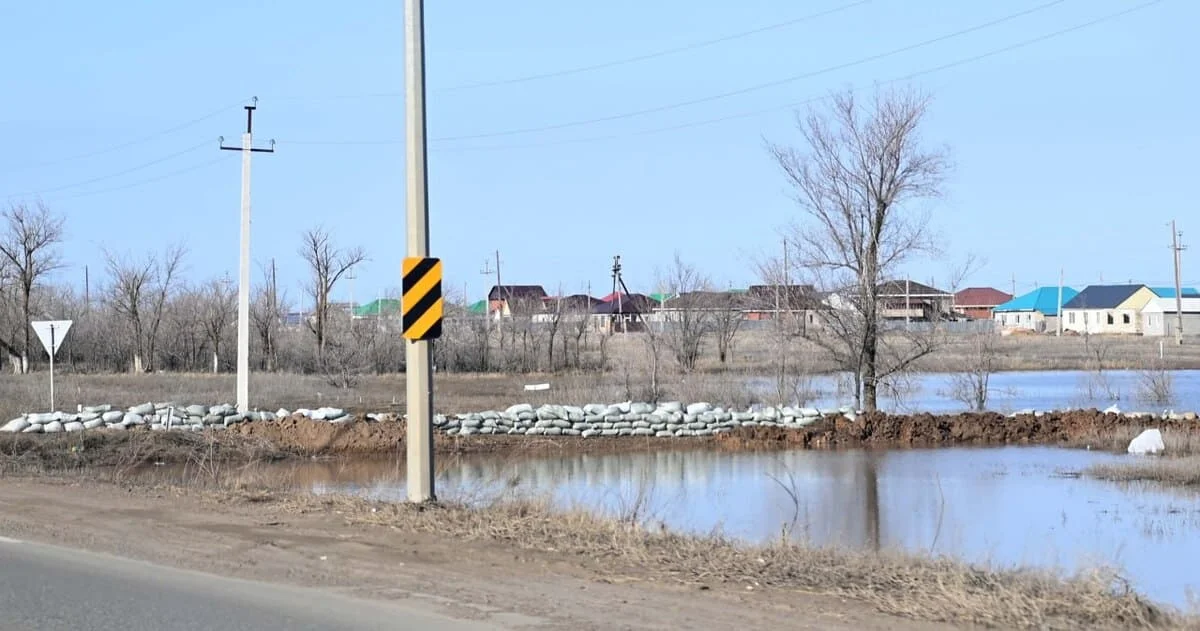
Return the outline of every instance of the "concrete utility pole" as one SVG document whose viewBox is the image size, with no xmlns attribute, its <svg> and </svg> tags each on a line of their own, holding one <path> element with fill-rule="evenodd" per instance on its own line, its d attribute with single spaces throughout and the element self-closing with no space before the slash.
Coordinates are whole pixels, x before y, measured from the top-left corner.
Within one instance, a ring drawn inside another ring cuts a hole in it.
<svg viewBox="0 0 1200 631">
<path fill-rule="evenodd" d="M 424 57 L 423 0 L 405 0 L 405 88 L 407 219 L 407 257 L 428 257 L 429 251 L 428 210 Z M 411 341 L 406 342 L 407 426 L 407 494 L 410 502 L 422 503 L 435 500 L 432 426 L 433 414 L 431 347 L 429 340 Z"/>
<path fill-rule="evenodd" d="M 484 309 L 485 321 L 485 334 L 483 352 L 483 366 L 484 372 L 488 372 L 490 365 L 489 357 L 490 353 L 491 319 L 491 292 L 489 291 L 485 296 L 485 305 Z M 486 258 L 484 265 L 480 271 L 481 275 L 487 276 L 491 276 L 493 272 Z M 498 275 L 498 267 L 496 272 Z"/>
<path fill-rule="evenodd" d="M 1058 286 L 1057 313 L 1057 336 L 1061 336 L 1063 329 L 1063 313 L 1062 315 L 1063 301 L 1064 269 L 1060 267 L 1060 277 Z"/>
<path fill-rule="evenodd" d="M 240 147 L 227 146 L 223 145 L 223 138 L 219 138 L 220 150 L 234 150 L 242 152 L 241 215 L 239 267 L 237 335 L 237 406 L 239 413 L 246 413 L 249 409 L 249 322 L 250 284 L 250 245 L 251 213 L 250 190 L 251 156 L 253 152 L 274 153 L 275 140 L 271 140 L 269 148 L 256 148 L 252 146 L 253 115 L 257 104 L 257 97 L 253 97 L 253 104 L 245 106 L 247 116 L 245 132 L 242 136 L 242 142 Z"/>
<path fill-rule="evenodd" d="M 1175 294 L 1177 317 L 1175 336 L 1176 345 L 1183 345 L 1183 320 L 1181 274 L 1181 251 L 1187 248 L 1180 243 L 1181 232 L 1177 231 L 1175 219 L 1171 221 L 1172 244 L 1174 268 Z"/>
</svg>

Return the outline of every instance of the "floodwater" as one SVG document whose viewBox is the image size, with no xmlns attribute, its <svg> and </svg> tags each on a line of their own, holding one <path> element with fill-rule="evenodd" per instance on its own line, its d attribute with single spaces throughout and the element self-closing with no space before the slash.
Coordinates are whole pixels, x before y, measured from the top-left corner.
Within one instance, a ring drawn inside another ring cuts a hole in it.
<svg viewBox="0 0 1200 631">
<path fill-rule="evenodd" d="M 1139 591 L 1158 601 L 1189 610 L 1200 593 L 1200 574 L 1194 566 L 1200 555 L 1200 496 L 1143 485 L 1124 485 L 1078 477 L 1089 464 L 1134 457 L 1101 452 L 1035 447 L 876 451 L 811 451 L 728 453 L 691 450 L 614 454 L 582 454 L 508 460 L 493 456 L 440 459 L 437 492 L 442 499 L 483 499 L 497 497 L 514 484 L 518 492 L 551 497 L 562 507 L 581 507 L 617 515 L 636 515 L 678 530 L 705 533 L 717 530 L 747 541 L 777 540 L 786 527 L 794 539 L 814 545 L 941 554 L 1000 567 L 1037 566 L 1067 572 L 1100 565 L 1119 568 Z M 319 492 L 348 492 L 385 500 L 404 501 L 404 471 L 391 462 L 306 463 L 292 473 L 299 486 Z"/>
<path fill-rule="evenodd" d="M 988 409 L 1005 413 L 1028 409 L 1047 411 L 1074 408 L 1105 409 L 1114 404 L 1123 411 L 1161 412 L 1165 409 L 1180 411 L 1200 411 L 1200 370 L 1169 370 L 1172 396 L 1167 404 L 1145 398 L 1150 389 L 1146 383 L 1147 375 L 1141 371 L 1119 370 L 1100 371 L 1026 371 L 1000 372 L 990 375 Z M 922 412 L 941 413 L 965 411 L 967 406 L 953 397 L 955 376 L 947 373 L 913 374 L 881 389 L 879 407 L 886 411 L 903 413 Z M 814 396 L 813 400 L 799 403 L 820 407 L 836 407 L 853 403 L 851 386 L 834 375 L 813 377 L 810 388 Z M 751 380 L 752 387 L 769 391 L 773 384 L 768 377 Z"/>
</svg>

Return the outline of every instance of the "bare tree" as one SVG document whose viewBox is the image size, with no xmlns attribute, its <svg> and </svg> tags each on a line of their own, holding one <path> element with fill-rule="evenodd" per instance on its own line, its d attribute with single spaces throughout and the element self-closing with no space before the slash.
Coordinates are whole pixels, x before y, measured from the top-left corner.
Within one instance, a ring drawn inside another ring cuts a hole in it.
<svg viewBox="0 0 1200 631">
<path fill-rule="evenodd" d="M 970 337 L 966 370 L 952 375 L 950 384 L 952 397 L 975 411 L 985 411 L 991 392 L 990 377 L 998 370 L 1000 355 L 998 347 L 998 336 L 991 332 L 975 333 Z"/>
<path fill-rule="evenodd" d="M 690 371 L 694 369 L 700 356 L 703 339 L 712 329 L 712 310 L 706 293 L 711 292 L 711 282 L 694 267 L 685 263 L 676 253 L 672 267 L 665 278 L 660 278 L 658 285 L 664 294 L 674 296 L 663 309 L 664 314 L 663 329 L 666 344 L 683 370 Z"/>
<path fill-rule="evenodd" d="M 781 405 L 803 404 L 816 397 L 813 386 L 812 353 L 801 346 L 810 329 L 807 325 L 808 309 L 816 306 L 813 296 L 800 294 L 793 280 L 799 278 L 794 270 L 790 270 L 791 262 L 779 257 L 767 257 L 756 262 L 757 273 L 764 287 L 772 289 L 767 292 L 747 295 L 748 306 L 760 312 L 771 314 L 770 325 L 767 329 L 776 401 Z"/>
<path fill-rule="evenodd" d="M 220 351 L 228 329 L 236 319 L 236 307 L 237 289 L 228 277 L 211 279 L 200 289 L 202 323 L 206 340 L 210 346 L 212 354 L 212 373 L 218 373 L 220 368 Z"/>
<path fill-rule="evenodd" d="M 0 240 L 0 254 L 11 271 L 19 291 L 21 318 L 23 322 L 23 333 L 20 351 L 20 373 L 28 372 L 31 349 L 31 301 L 36 286 L 46 274 L 63 267 L 57 248 L 62 240 L 64 232 L 64 219 L 55 215 L 40 201 L 34 208 L 21 203 L 11 204 L 3 214 L 6 229 Z"/>
<path fill-rule="evenodd" d="M 718 357 L 720 363 L 725 364 L 732 349 L 734 340 L 745 318 L 742 302 L 737 295 L 731 292 L 724 292 L 717 295 L 712 316 L 712 330 L 716 337 Z"/>
<path fill-rule="evenodd" d="M 286 295 L 279 291 L 273 268 L 264 271 L 264 283 L 257 291 L 251 306 L 250 316 L 251 322 L 258 336 L 261 347 L 261 363 L 262 369 L 269 372 L 275 370 L 278 357 L 277 347 L 280 329 L 286 315 Z"/>
<path fill-rule="evenodd" d="M 181 268 L 185 251 L 180 245 L 168 249 L 158 256 L 151 254 L 138 263 L 105 251 L 105 256 L 111 283 L 107 298 L 110 307 L 124 320 L 131 331 L 133 343 L 133 354 L 130 368 L 134 373 L 153 369 L 159 334 L 168 299 Z"/>
<path fill-rule="evenodd" d="M 367 260 L 365 251 L 360 247 L 344 250 L 335 246 L 330 235 L 324 228 L 319 227 L 311 229 L 304 233 L 302 245 L 299 252 L 309 267 L 311 275 L 308 288 L 308 292 L 314 303 L 314 314 L 309 326 L 315 337 L 318 364 L 324 360 L 330 311 L 330 296 L 338 281 L 356 266 Z"/>
<path fill-rule="evenodd" d="M 554 300 L 552 309 L 549 314 L 546 328 L 548 339 L 547 350 L 548 370 L 552 372 L 556 370 L 555 359 L 555 343 L 556 339 L 559 335 L 560 327 L 563 317 L 562 302 L 562 290 L 560 285 L 557 296 Z M 565 347 L 563 357 L 565 358 Z"/>
<path fill-rule="evenodd" d="M 837 343 L 828 345 L 855 373 L 860 383 L 858 398 L 866 410 L 875 410 L 881 372 L 881 323 L 880 284 L 905 261 L 918 254 L 935 252 L 926 216 L 909 210 L 911 202 L 938 196 L 948 165 L 945 152 L 922 149 L 919 134 L 929 99 L 909 92 L 880 90 L 869 104 L 860 104 L 850 92 L 833 96 L 829 111 L 812 110 L 797 123 L 805 148 L 769 144 L 769 150 L 791 187 L 802 214 L 793 235 L 800 264 L 842 291 L 841 325 L 834 328 Z M 930 351 L 928 345 L 916 344 L 901 352 L 889 369 L 898 370 Z"/>
</svg>

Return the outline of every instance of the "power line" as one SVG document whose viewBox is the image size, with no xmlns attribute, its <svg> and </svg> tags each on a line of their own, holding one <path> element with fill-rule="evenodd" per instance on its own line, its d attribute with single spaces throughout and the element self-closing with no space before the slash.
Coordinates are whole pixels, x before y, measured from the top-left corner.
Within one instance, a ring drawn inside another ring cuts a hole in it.
<svg viewBox="0 0 1200 631">
<path fill-rule="evenodd" d="M 430 148 L 434 151 L 458 152 L 518 149 L 595 142 L 668 132 L 756 116 L 781 110 L 794 108 L 826 100 L 831 97 L 824 95 L 771 107 L 667 126 L 646 129 L 638 131 L 532 143 L 465 147 L 450 147 Z M 1165 0 L 1151 0 L 1142 4 L 1120 11 L 1104 15 L 1095 19 L 1057 30 L 989 51 L 879 82 L 878 85 L 887 85 L 943 71 L 976 62 L 1036 44 L 1110 21 L 1161 3 Z M 386 145 L 403 144 L 404 139 L 394 140 L 281 140 L 279 144 L 304 145 Z"/>
<path fill-rule="evenodd" d="M 985 29 L 1035 13 L 1063 3 L 1067 0 L 1052 0 L 1044 4 L 934 38 L 839 64 L 718 94 L 622 113 L 549 125 L 512 129 L 503 131 L 434 138 L 430 140 L 440 142 L 488 138 L 557 130 L 628 118 L 671 110 L 740 95 L 782 85 L 875 61 Z"/>
<path fill-rule="evenodd" d="M 82 181 L 37 191 L 31 191 L 12 195 L 16 197 L 34 196 L 82 186 L 128 174 L 155 165 L 196 150 L 206 146 L 211 146 L 211 141 L 206 141 L 173 153 L 121 171 L 97 177 Z"/>
<path fill-rule="evenodd" d="M 143 180 L 132 182 L 125 185 L 103 189 L 82 192 L 61 197 L 59 199 L 66 200 L 90 196 L 125 190 L 142 186 L 162 180 L 207 168 L 230 159 L 232 157 L 224 154 L 221 157 Z"/>
<path fill-rule="evenodd" d="M 1 174 L 36 168 L 46 167 L 102 155 L 147 142 L 156 138 L 181 130 L 209 119 L 242 105 L 248 99 L 243 99 L 238 102 L 221 108 L 171 127 L 134 140 L 85 153 L 75 155 L 44 162 L 28 164 L 10 168 L 0 172 Z"/>
<path fill-rule="evenodd" d="M 463 84 L 442 88 L 438 91 L 454 91 L 514 84 L 566 76 L 635 63 L 707 47 L 722 43 L 792 26 L 847 10 L 868 3 L 872 0 L 858 0 L 858 1 L 784 21 L 720 37 L 624 58 L 565 69 L 502 79 Z"/>
</svg>

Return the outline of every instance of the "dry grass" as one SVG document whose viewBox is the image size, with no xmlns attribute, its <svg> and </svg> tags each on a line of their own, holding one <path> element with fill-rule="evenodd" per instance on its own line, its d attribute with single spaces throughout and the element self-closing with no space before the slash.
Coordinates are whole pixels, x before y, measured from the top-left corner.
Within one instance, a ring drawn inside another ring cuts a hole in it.
<svg viewBox="0 0 1200 631">
<path fill-rule="evenodd" d="M 1200 456 L 1188 456 L 1186 457 L 1146 457 L 1128 462 L 1094 465 L 1085 470 L 1085 474 L 1093 478 L 1118 482 L 1151 482 L 1168 486 L 1181 487 L 1200 487 Z"/>
<path fill-rule="evenodd" d="M 719 534 L 704 536 L 683 535 L 582 511 L 556 511 L 546 501 L 510 498 L 481 507 L 456 504 L 430 506 L 372 502 L 346 496 L 288 496 L 293 511 L 338 511 L 350 521 L 453 538 L 492 541 L 574 557 L 595 559 L 601 572 L 700 585 L 727 584 L 738 589 L 766 587 L 842 596 L 867 601 L 883 612 L 921 620 L 1026 628 L 1195 628 L 1196 622 L 1158 607 L 1136 593 L 1114 572 L 1097 570 L 1066 578 L 1042 571 L 988 569 L 951 560 L 809 548 L 786 542 L 756 546 L 741 544 Z"/>
<path fill-rule="evenodd" d="M 1094 449 L 1125 453 L 1130 442 L 1147 427 L 1142 423 L 1132 422 L 1125 425 L 1119 425 L 1108 428 L 1099 429 L 1093 433 L 1076 436 L 1060 446 L 1066 447 Z M 1166 454 L 1177 457 L 1181 456 L 1200 455 L 1200 426 L 1195 430 L 1161 429 Z"/>
<path fill-rule="evenodd" d="M 41 435 L 0 434 L 0 473 L 15 474 L 33 474 L 50 471 L 61 473 L 105 471 L 117 481 L 149 465 L 159 462 L 182 462 L 209 472 L 220 467 L 232 467 L 278 459 L 281 453 L 266 441 L 230 433 L 219 436 L 212 433 L 131 431 L 121 432 L 84 432 Z"/>
</svg>

